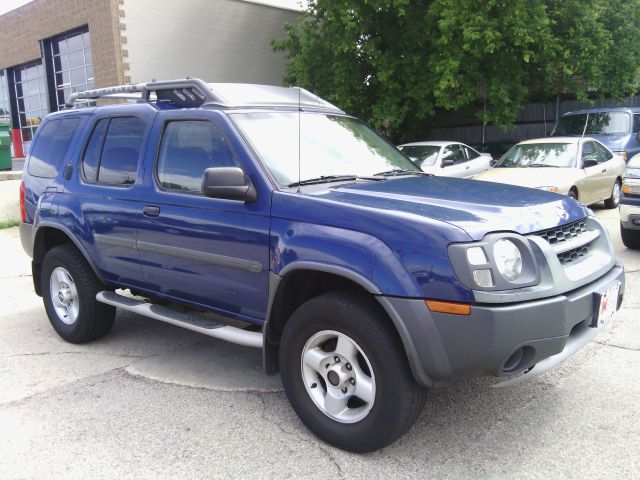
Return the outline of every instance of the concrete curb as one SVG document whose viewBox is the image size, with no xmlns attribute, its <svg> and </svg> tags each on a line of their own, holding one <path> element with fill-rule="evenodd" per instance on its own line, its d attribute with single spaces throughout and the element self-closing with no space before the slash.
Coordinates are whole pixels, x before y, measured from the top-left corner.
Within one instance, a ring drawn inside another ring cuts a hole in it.
<svg viewBox="0 0 640 480">
<path fill-rule="evenodd" d="M 13 180 L 20 180 L 22 177 L 23 171 L 0 171 L 0 181 Z"/>
</svg>

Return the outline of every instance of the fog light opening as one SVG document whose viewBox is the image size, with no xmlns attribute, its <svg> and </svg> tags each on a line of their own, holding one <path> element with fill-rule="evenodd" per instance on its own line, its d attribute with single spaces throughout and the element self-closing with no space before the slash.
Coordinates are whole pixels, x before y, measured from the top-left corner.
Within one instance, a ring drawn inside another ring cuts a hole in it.
<svg viewBox="0 0 640 480">
<path fill-rule="evenodd" d="M 530 367 L 535 352 L 533 348 L 534 347 L 526 346 L 518 349 L 511 354 L 504 363 L 502 369 L 502 373 L 506 375 L 512 375 L 520 372 Z"/>
</svg>

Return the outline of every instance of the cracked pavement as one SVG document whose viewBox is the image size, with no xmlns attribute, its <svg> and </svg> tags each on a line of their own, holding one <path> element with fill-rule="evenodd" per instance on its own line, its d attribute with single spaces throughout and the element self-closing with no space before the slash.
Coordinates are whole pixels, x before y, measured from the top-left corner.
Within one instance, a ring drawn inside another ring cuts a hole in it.
<svg viewBox="0 0 640 480">
<path fill-rule="evenodd" d="M 112 332 L 104 338 L 87 345 L 71 345 L 61 340 L 50 327 L 39 297 L 33 293 L 28 257 L 21 250 L 17 228 L 0 231 L 0 248 L 3 253 L 0 283 L 0 479 L 43 478 L 134 478 L 469 478 L 640 478 L 640 297 L 640 252 L 626 250 L 619 240 L 617 211 L 595 210 L 610 230 L 628 271 L 625 303 L 609 326 L 590 344 L 556 369 L 529 382 L 504 389 L 490 389 L 492 379 L 478 378 L 430 392 L 422 417 L 408 434 L 383 451 L 362 455 L 346 453 L 325 444 L 309 433 L 289 406 L 278 378 L 262 374 L 259 350 L 236 346 L 121 311 Z"/>
</svg>

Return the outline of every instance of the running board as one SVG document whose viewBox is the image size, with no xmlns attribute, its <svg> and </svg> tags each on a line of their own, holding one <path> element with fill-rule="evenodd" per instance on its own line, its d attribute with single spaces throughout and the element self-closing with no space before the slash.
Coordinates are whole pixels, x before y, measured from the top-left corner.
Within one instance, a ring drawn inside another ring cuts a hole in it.
<svg viewBox="0 0 640 480">
<path fill-rule="evenodd" d="M 96 294 L 97 301 L 147 317 L 155 319 L 215 338 L 250 347 L 263 348 L 263 333 L 255 332 L 245 330 L 187 313 L 178 312 L 160 305 L 153 304 L 121 295 L 111 291 L 102 291 Z"/>
</svg>

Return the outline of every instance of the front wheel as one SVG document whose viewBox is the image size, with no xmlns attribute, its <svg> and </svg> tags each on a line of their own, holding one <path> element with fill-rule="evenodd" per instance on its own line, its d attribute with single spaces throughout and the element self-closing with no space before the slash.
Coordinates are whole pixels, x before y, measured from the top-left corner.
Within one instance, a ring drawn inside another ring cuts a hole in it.
<svg viewBox="0 0 640 480">
<path fill-rule="evenodd" d="M 367 296 L 344 291 L 323 294 L 310 300 L 297 309 L 287 323 L 281 341 L 279 358 L 283 384 L 290 402 L 303 423 L 323 440 L 345 450 L 362 453 L 382 448 L 397 439 L 411 427 L 422 410 L 426 391 L 416 383 L 411 373 L 402 344 L 385 313 Z"/>
<path fill-rule="evenodd" d="M 619 204 L 621 195 L 621 184 L 620 180 L 616 180 L 612 188 L 611 196 L 604 201 L 605 208 L 610 209 L 616 208 Z"/>
</svg>

